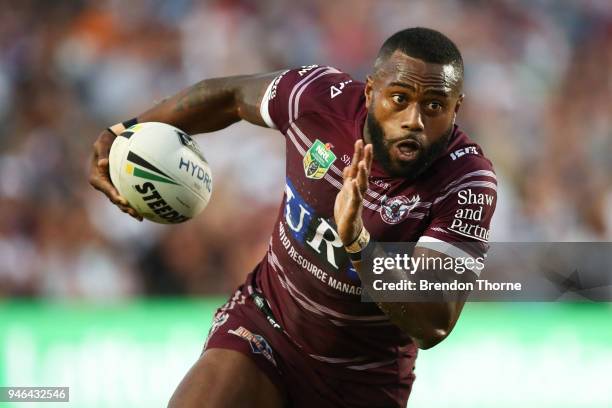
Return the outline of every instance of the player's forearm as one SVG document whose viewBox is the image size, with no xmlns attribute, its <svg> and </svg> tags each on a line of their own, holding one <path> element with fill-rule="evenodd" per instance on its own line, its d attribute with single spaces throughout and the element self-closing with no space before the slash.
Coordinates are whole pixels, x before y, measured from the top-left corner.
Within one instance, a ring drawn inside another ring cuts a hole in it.
<svg viewBox="0 0 612 408">
<path fill-rule="evenodd" d="M 431 348 L 446 338 L 454 326 L 461 309 L 461 305 L 454 302 L 418 302 L 376 302 L 378 306 L 389 318 L 393 323 L 412 338 L 419 348 L 424 349 Z M 372 287 L 371 281 L 375 278 L 361 267 L 361 262 L 354 261 L 353 264 L 365 288 Z M 389 277 L 389 281 L 407 279 L 402 271 L 387 271 L 387 275 L 397 274 L 397 280 Z"/>
<path fill-rule="evenodd" d="M 448 303 L 426 303 L 408 302 L 384 303 L 378 302 L 378 307 L 389 317 L 391 321 L 411 337 L 420 349 L 427 349 L 433 347 L 442 341 L 450 334 L 460 310 L 455 309 L 459 306 Z"/>
<path fill-rule="evenodd" d="M 239 77 L 228 78 L 206 79 L 186 89 L 171 97 L 167 98 L 143 113 L 137 116 L 138 122 L 161 122 L 170 124 L 190 134 L 209 132 L 222 129 L 240 120 L 238 99 L 237 95 L 239 90 L 237 85 Z"/>
</svg>

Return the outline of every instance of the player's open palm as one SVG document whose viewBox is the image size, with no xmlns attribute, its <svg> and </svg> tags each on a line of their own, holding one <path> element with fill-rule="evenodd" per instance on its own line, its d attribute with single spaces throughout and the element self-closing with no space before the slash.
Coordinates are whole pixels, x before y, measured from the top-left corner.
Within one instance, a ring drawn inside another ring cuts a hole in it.
<svg viewBox="0 0 612 408">
<path fill-rule="evenodd" d="M 363 197 L 368 187 L 368 179 L 370 172 L 372 161 L 372 146 L 368 145 L 364 147 L 364 143 L 361 139 L 355 142 L 354 156 L 350 165 L 345 167 L 343 173 L 344 180 L 342 188 L 336 198 L 334 208 L 334 216 L 340 238 L 344 245 L 348 245 L 354 241 L 358 236 L 363 226 L 362 216 L 363 202 L 362 204 Z"/>
</svg>

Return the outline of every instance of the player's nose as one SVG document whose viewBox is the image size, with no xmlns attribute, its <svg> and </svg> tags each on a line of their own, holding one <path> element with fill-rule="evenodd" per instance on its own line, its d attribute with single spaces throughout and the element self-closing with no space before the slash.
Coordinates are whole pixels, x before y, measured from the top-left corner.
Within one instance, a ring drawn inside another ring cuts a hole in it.
<svg viewBox="0 0 612 408">
<path fill-rule="evenodd" d="M 424 128 L 420 106 L 418 103 L 410 103 L 402 112 L 401 121 L 401 125 L 402 129 L 407 131 L 414 132 L 423 132 Z"/>
</svg>

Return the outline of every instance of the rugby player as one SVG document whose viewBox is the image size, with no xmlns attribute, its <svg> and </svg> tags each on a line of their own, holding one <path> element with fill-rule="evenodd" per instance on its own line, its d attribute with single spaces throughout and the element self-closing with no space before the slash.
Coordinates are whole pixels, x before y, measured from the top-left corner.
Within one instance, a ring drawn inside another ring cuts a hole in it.
<svg viewBox="0 0 612 408">
<path fill-rule="evenodd" d="M 424 28 L 410 28 L 394 34 L 383 43 L 365 84 L 332 67 L 314 65 L 266 74 L 206 79 L 165 100 L 135 118 L 102 131 L 96 142 L 89 181 L 123 211 L 140 218 L 109 182 L 108 155 L 113 139 L 132 123 L 152 121 L 169 123 L 191 134 L 215 131 L 241 120 L 279 130 L 286 140 L 286 189 L 267 253 L 229 300 L 216 314 L 201 356 L 186 375 L 170 400 L 170 407 L 405 407 L 412 386 L 417 349 L 431 348 L 447 337 L 459 317 L 464 301 L 375 303 L 361 301 L 362 281 L 372 273 L 359 265 L 363 249 L 377 242 L 417 242 L 414 254 L 442 254 L 447 257 L 480 256 L 486 252 L 489 224 L 496 205 L 496 177 L 491 164 L 479 147 L 454 122 L 463 100 L 463 58 L 454 43 L 440 32 Z M 443 244 L 443 250 L 433 248 L 433 244 Z"/>
</svg>

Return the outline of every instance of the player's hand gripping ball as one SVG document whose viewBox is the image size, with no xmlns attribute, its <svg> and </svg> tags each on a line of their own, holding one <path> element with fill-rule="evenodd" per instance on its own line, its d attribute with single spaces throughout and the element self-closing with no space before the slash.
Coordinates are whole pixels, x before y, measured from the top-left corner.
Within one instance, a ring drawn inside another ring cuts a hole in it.
<svg viewBox="0 0 612 408">
<path fill-rule="evenodd" d="M 195 141 L 187 134 L 171 125 L 155 122 L 146 122 L 132 126 L 116 137 L 109 154 L 109 168 L 111 180 L 117 190 L 142 217 L 157 223 L 170 224 L 183 222 L 199 214 L 208 204 L 212 191 L 212 177 L 210 168 Z"/>
</svg>

